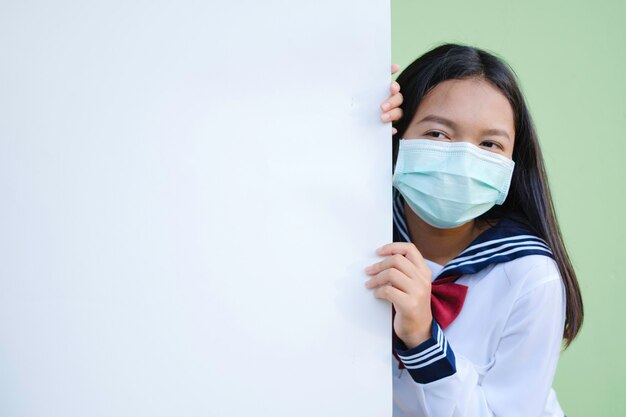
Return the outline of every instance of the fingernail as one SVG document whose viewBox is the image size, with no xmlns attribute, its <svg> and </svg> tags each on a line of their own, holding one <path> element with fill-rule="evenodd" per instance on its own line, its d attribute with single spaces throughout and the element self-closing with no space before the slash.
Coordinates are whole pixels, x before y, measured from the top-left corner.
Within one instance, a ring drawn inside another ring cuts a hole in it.
<svg viewBox="0 0 626 417">
<path fill-rule="evenodd" d="M 386 114 L 383 114 L 382 118 L 384 119 L 382 120 L 388 120 L 390 119 L 390 115 L 388 113 L 384 113 Z"/>
<path fill-rule="evenodd" d="M 388 110 L 390 107 L 390 103 L 386 102 L 382 105 L 383 110 Z"/>
</svg>

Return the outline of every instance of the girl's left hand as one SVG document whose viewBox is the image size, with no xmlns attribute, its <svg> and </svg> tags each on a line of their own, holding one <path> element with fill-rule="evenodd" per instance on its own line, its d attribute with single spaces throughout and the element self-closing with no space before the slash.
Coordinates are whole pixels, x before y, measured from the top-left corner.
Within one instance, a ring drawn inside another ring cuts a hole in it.
<svg viewBox="0 0 626 417">
<path fill-rule="evenodd" d="M 377 249 L 376 253 L 386 257 L 381 261 L 368 266 L 365 270 L 368 275 L 374 275 L 364 284 L 369 288 L 374 288 L 374 295 L 378 298 L 387 300 L 394 305 L 396 312 L 393 325 L 397 335 L 406 345 L 410 349 L 420 344 L 431 337 L 432 316 L 431 305 L 431 292 L 432 272 L 426 264 L 421 254 L 413 243 L 407 242 L 392 242 Z"/>
</svg>

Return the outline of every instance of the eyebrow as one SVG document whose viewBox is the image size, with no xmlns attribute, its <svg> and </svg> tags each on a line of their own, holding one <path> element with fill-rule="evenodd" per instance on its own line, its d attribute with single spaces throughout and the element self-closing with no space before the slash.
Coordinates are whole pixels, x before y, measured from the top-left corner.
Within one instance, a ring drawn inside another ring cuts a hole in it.
<svg viewBox="0 0 626 417">
<path fill-rule="evenodd" d="M 451 120 L 434 114 L 429 114 L 419 121 L 418 124 L 429 121 L 441 124 L 449 127 L 453 129 L 458 130 L 458 125 Z M 506 138 L 511 142 L 511 139 L 506 131 L 500 129 L 492 128 L 490 129 L 485 129 L 482 133 L 489 135 L 497 135 L 502 136 Z"/>
</svg>

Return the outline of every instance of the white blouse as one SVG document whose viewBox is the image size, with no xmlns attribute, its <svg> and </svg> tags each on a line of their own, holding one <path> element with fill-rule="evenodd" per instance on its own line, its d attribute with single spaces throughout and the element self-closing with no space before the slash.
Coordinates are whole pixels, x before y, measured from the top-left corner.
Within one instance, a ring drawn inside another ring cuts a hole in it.
<svg viewBox="0 0 626 417">
<path fill-rule="evenodd" d="M 427 383 L 416 382 L 407 369 L 398 369 L 398 361 L 393 357 L 393 417 L 485 417 L 489 416 L 508 417 L 563 417 L 564 413 L 560 406 L 552 385 L 561 349 L 565 318 L 565 290 L 555 261 L 550 257 L 538 254 L 531 254 L 505 262 L 491 264 L 478 272 L 460 277 L 456 282 L 468 286 L 467 297 L 459 315 L 444 331 L 434 320 L 432 338 L 410 350 L 396 350 L 402 360 L 411 366 L 417 357 L 424 366 L 411 370 L 417 375 L 421 375 L 440 363 L 453 357 L 456 372 Z M 444 266 L 425 260 L 433 273 L 433 281 Z"/>
</svg>

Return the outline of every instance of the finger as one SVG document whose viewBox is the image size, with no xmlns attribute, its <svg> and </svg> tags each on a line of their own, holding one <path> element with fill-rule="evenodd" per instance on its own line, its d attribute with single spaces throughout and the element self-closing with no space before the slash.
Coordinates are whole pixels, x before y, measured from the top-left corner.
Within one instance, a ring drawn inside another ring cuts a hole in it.
<svg viewBox="0 0 626 417">
<path fill-rule="evenodd" d="M 382 114 L 381 118 L 384 122 L 395 121 L 399 120 L 403 116 L 403 112 L 402 108 L 398 107 L 391 110 Z"/>
<path fill-rule="evenodd" d="M 400 90 L 400 86 L 398 82 L 397 81 L 393 81 L 391 84 L 390 89 L 391 95 L 398 93 Z"/>
<path fill-rule="evenodd" d="M 385 285 L 377 288 L 373 291 L 375 297 L 380 299 L 384 299 L 394 304 L 395 307 L 398 312 L 402 311 L 406 311 L 409 300 L 411 296 L 394 287 L 389 285 Z"/>
<path fill-rule="evenodd" d="M 391 103 L 392 107 L 396 107 L 400 106 L 403 102 L 403 97 L 402 93 L 398 92 L 390 97 L 388 101 Z"/>
<path fill-rule="evenodd" d="M 415 278 L 419 272 L 414 264 L 406 257 L 400 254 L 394 254 L 390 256 L 387 256 L 382 260 L 367 267 L 365 271 L 368 275 L 376 275 L 381 273 L 386 270 L 396 270 L 408 277 Z"/>
<path fill-rule="evenodd" d="M 397 129 L 392 127 L 392 135 L 395 135 L 397 133 Z"/>
<path fill-rule="evenodd" d="M 398 65 L 400 64 L 391 64 L 391 73 L 394 74 L 398 71 L 400 66 Z"/>
<path fill-rule="evenodd" d="M 397 93 L 397 94 L 392 95 L 385 100 L 381 105 L 381 109 L 384 111 L 388 111 L 401 105 L 403 101 L 403 97 L 401 93 Z"/>
<path fill-rule="evenodd" d="M 430 270 L 425 263 L 424 259 L 422 255 L 413 243 L 409 242 L 392 242 L 382 246 L 376 250 L 376 254 L 383 256 L 388 256 L 396 254 L 402 255 L 406 257 L 415 265 L 421 269 L 427 268 L 426 269 Z"/>
<path fill-rule="evenodd" d="M 376 288 L 385 285 L 390 285 L 408 294 L 415 294 L 415 282 L 409 276 L 392 267 L 391 269 L 387 269 L 377 274 L 365 283 L 366 288 Z"/>
</svg>

